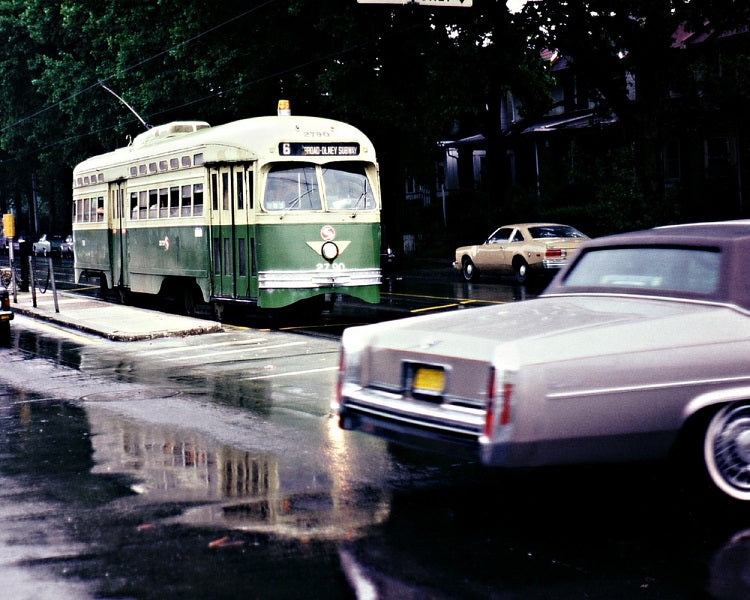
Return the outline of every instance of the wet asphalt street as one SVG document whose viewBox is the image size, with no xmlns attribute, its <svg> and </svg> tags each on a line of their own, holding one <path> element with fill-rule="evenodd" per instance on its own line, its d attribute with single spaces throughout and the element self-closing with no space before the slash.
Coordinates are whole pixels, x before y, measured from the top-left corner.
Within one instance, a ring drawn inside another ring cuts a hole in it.
<svg viewBox="0 0 750 600">
<path fill-rule="evenodd" d="M 0 343 L 0 577 L 6 598 L 503 598 L 693 599 L 750 597 L 750 514 L 726 513 L 692 505 L 666 465 L 548 469 L 508 473 L 482 470 L 472 463 L 413 454 L 359 434 L 341 431 L 329 414 L 337 361 L 337 339 L 333 337 L 235 325 L 206 335 L 123 342 L 112 341 L 18 315 L 9 338 Z M 412 294 L 416 308 L 453 303 L 461 291 L 426 279 L 417 291 L 393 281 L 385 301 Z M 486 300 L 518 301 L 515 290 L 493 281 L 471 290 Z"/>
</svg>

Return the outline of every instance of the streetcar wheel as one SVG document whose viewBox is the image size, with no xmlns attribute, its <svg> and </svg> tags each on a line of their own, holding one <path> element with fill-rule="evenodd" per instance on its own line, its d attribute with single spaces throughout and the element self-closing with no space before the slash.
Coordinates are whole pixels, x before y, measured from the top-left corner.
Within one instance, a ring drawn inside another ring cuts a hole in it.
<svg viewBox="0 0 750 600">
<path fill-rule="evenodd" d="M 465 256 L 462 260 L 462 275 L 466 281 L 471 281 L 478 276 L 478 271 L 470 258 Z"/>
<path fill-rule="evenodd" d="M 99 295 L 100 299 L 105 300 L 107 299 L 109 290 L 106 277 L 102 272 L 99 277 Z"/>
<path fill-rule="evenodd" d="M 117 288 L 117 293 L 118 299 L 121 304 L 125 305 L 129 304 L 129 294 L 127 289 L 120 285 Z"/>
<path fill-rule="evenodd" d="M 195 316 L 196 312 L 197 300 L 195 285 L 188 285 L 183 288 L 181 292 L 181 310 L 184 315 L 191 316 Z"/>
</svg>

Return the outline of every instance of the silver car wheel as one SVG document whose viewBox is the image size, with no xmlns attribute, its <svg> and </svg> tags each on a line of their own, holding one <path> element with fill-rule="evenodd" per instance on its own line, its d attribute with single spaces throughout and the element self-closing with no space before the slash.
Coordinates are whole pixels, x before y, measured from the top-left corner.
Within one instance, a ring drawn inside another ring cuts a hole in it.
<svg viewBox="0 0 750 600">
<path fill-rule="evenodd" d="M 704 440 L 704 460 L 708 474 L 713 484 L 720 490 L 732 498 L 745 501 L 750 500 L 750 404 L 730 404 L 719 411 L 711 420 L 707 428 Z"/>
</svg>

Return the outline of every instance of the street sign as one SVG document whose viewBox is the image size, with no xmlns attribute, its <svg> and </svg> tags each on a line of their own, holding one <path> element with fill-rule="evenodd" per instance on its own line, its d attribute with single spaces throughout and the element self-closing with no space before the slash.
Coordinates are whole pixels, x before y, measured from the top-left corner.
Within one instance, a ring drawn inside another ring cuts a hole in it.
<svg viewBox="0 0 750 600">
<path fill-rule="evenodd" d="M 425 6 L 440 7 L 472 7 L 472 0 L 357 0 L 358 3 L 365 4 L 383 4 L 402 5 L 413 4 Z"/>
</svg>

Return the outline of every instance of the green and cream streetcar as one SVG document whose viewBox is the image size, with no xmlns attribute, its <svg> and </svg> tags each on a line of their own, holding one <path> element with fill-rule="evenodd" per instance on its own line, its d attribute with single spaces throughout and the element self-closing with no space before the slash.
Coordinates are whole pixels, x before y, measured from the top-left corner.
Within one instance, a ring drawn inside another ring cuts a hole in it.
<svg viewBox="0 0 750 600">
<path fill-rule="evenodd" d="M 379 301 L 380 191 L 375 151 L 369 139 L 359 129 L 335 120 L 290 115 L 282 100 L 278 115 L 247 119 L 213 127 L 204 122 L 177 122 L 155 127 L 137 136 L 129 146 L 87 159 L 74 168 L 73 221 L 76 282 L 96 277 L 103 290 L 172 295 L 180 298 L 186 311 L 192 312 L 196 303 L 248 303 L 263 308 L 280 308 L 299 301 L 345 294 L 373 303 Z"/>
</svg>

